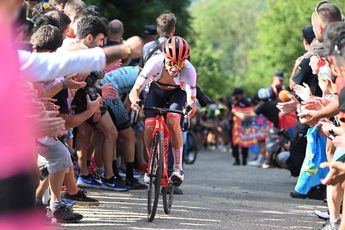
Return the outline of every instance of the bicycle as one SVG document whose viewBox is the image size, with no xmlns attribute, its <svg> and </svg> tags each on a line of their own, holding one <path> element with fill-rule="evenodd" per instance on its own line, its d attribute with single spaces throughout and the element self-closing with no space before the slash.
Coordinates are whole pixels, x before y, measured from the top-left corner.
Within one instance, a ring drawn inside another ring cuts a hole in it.
<svg viewBox="0 0 345 230">
<path fill-rule="evenodd" d="M 171 212 L 174 194 L 174 185 L 173 181 L 169 178 L 168 167 L 168 148 L 170 133 L 168 129 L 165 121 L 165 117 L 168 112 L 173 113 L 177 113 L 185 116 L 188 122 L 190 118 L 185 115 L 189 112 L 190 108 L 185 109 L 185 111 L 154 107 L 144 107 L 144 110 L 154 110 L 159 113 L 156 117 L 156 122 L 153 133 L 152 138 L 152 143 L 149 154 L 148 167 L 149 186 L 148 191 L 147 209 L 148 219 L 150 222 L 154 219 L 157 209 L 161 187 L 162 187 L 163 208 L 165 213 L 168 214 Z M 135 113 L 133 116 L 135 121 L 137 116 Z M 184 125 L 183 130 L 188 127 Z"/>
<path fill-rule="evenodd" d="M 188 164 L 192 164 L 195 162 L 198 152 L 198 147 L 195 133 L 191 130 L 189 130 L 183 133 L 184 137 L 183 155 L 183 159 L 184 163 Z"/>
</svg>

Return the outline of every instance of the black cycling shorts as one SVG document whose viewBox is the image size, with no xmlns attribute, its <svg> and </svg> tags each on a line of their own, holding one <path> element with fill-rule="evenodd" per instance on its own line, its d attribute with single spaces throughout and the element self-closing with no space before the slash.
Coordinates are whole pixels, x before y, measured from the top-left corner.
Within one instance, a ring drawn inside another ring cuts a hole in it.
<svg viewBox="0 0 345 230">
<path fill-rule="evenodd" d="M 152 82 L 149 88 L 149 91 L 147 95 L 144 103 L 144 107 L 151 107 L 168 108 L 176 110 L 180 110 L 185 106 L 186 102 L 186 93 L 179 87 L 175 89 L 170 90 L 166 90 L 161 88 L 154 82 Z M 151 110 L 145 110 L 144 112 L 145 118 L 147 118 L 154 117 L 158 115 L 158 112 Z"/>
</svg>

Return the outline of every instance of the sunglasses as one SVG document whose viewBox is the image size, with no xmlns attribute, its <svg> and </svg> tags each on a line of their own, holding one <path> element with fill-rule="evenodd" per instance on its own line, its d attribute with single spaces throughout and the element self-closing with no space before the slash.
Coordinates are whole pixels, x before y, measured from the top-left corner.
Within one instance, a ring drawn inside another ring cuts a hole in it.
<svg viewBox="0 0 345 230">
<path fill-rule="evenodd" d="M 326 3 L 331 3 L 328 1 L 323 1 L 319 2 L 315 8 L 314 12 L 315 14 L 318 18 L 318 20 L 322 23 L 320 24 L 324 24 L 319 14 L 319 10 L 322 5 Z"/>
<path fill-rule="evenodd" d="M 176 62 L 169 60 L 165 60 L 165 64 L 169 67 L 175 67 L 175 66 L 180 69 L 182 69 L 185 65 L 185 61 L 183 61 L 185 60 Z"/>
</svg>

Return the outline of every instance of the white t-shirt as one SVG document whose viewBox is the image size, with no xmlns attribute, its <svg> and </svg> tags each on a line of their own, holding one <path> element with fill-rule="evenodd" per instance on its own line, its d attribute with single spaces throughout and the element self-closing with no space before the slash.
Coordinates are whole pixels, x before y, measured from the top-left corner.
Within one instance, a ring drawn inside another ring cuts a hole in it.
<svg viewBox="0 0 345 230">
<path fill-rule="evenodd" d="M 20 63 L 20 70 L 25 73 L 26 80 L 34 82 L 43 82 L 51 80 L 59 76 L 64 76 L 75 73 L 81 73 L 90 72 L 99 69 L 104 69 L 106 64 L 106 59 L 105 54 L 102 48 L 97 47 L 92 49 L 65 52 L 43 53 L 33 53 L 26 51 L 18 51 Z"/>
<path fill-rule="evenodd" d="M 192 64 L 187 60 L 185 60 L 185 66 L 181 70 L 177 76 L 173 78 L 175 84 L 180 86 L 187 94 L 187 102 L 189 103 L 191 99 L 196 97 L 196 85 L 197 75 L 195 70 Z M 161 78 L 164 67 L 165 69 L 164 62 L 164 55 L 163 53 L 151 57 L 146 63 L 139 75 L 138 80 L 142 86 L 152 81 L 157 81 Z"/>
</svg>

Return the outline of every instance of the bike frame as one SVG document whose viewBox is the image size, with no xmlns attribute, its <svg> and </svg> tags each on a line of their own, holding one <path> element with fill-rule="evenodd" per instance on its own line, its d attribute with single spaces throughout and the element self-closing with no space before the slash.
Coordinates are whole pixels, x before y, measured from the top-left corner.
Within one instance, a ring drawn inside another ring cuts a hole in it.
<svg viewBox="0 0 345 230">
<path fill-rule="evenodd" d="M 152 139 L 153 141 L 156 132 L 160 132 L 163 136 L 163 157 L 163 165 L 162 174 L 163 172 L 162 178 L 160 183 L 162 187 L 168 187 L 169 182 L 168 169 L 168 146 L 170 135 L 170 133 L 165 122 L 165 120 L 164 116 L 160 114 L 156 116 L 155 127 L 152 135 Z M 152 147 L 150 150 L 150 158 L 149 162 L 151 162 L 152 154 Z M 148 167 L 150 168 L 150 164 Z"/>
</svg>

